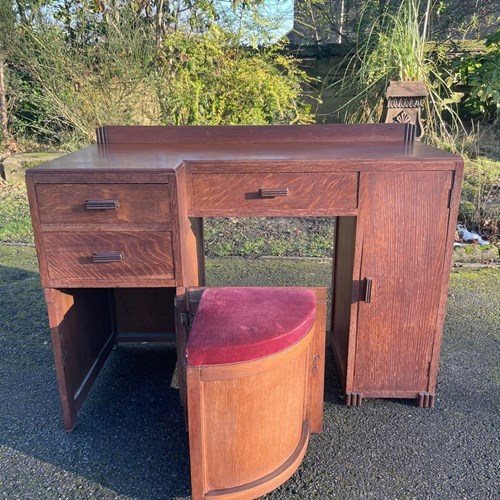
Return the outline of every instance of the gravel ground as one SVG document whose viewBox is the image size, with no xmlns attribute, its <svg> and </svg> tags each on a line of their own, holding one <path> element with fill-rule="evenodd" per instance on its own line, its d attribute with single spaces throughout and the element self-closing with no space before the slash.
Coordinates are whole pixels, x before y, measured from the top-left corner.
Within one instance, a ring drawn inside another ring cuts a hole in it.
<svg viewBox="0 0 500 500">
<path fill-rule="evenodd" d="M 118 498 L 164 499 L 189 497 L 189 467 L 187 441 L 176 390 L 170 386 L 175 364 L 174 346 L 120 346 L 110 357 L 80 413 L 79 425 L 71 435 L 62 429 L 47 320 L 32 248 L 0 247 L 0 499 L 57 499 Z M 340 387 L 331 358 L 327 363 L 326 396 L 323 434 L 312 437 L 306 458 L 297 473 L 283 486 L 267 497 L 273 499 L 366 499 L 442 499 L 499 498 L 499 388 L 500 272 L 499 268 L 453 272 L 438 388 L 437 404 L 433 410 L 417 409 L 413 402 L 393 400 L 368 400 L 359 408 L 347 408 L 342 405 Z M 330 263 L 324 261 L 216 259 L 208 262 L 209 284 L 328 284 Z"/>
</svg>

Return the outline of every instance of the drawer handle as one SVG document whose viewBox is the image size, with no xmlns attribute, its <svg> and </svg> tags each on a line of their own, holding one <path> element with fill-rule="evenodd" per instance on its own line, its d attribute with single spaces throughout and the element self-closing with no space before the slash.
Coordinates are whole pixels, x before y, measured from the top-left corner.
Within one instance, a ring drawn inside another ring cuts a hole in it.
<svg viewBox="0 0 500 500">
<path fill-rule="evenodd" d="M 365 286 L 365 294 L 364 301 L 365 303 L 369 303 L 371 302 L 372 286 L 373 283 L 371 278 L 365 278 L 366 285 Z"/>
<path fill-rule="evenodd" d="M 93 263 L 103 263 L 116 262 L 123 261 L 124 256 L 122 252 L 93 252 L 91 258 Z"/>
<path fill-rule="evenodd" d="M 262 188 L 259 190 L 259 194 L 261 198 L 267 198 L 284 197 L 288 196 L 289 192 L 288 188 L 284 188 L 268 189 Z"/>
<path fill-rule="evenodd" d="M 86 200 L 85 205 L 86 210 L 106 210 L 115 209 L 119 208 L 119 200 Z"/>
</svg>

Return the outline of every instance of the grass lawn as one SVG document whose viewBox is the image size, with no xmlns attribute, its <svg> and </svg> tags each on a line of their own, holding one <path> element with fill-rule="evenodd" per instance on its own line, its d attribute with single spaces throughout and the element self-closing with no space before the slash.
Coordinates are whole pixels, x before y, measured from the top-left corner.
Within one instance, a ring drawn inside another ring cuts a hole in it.
<svg viewBox="0 0 500 500">
<path fill-rule="evenodd" d="M 10 242 L 33 243 L 32 229 L 26 190 L 24 184 L 11 184 L 0 182 L 0 242 Z"/>
</svg>

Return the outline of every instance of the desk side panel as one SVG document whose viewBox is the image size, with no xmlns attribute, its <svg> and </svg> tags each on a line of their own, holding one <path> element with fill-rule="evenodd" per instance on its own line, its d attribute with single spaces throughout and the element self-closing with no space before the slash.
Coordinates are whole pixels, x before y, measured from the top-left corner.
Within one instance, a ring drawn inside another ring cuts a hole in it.
<svg viewBox="0 0 500 500">
<path fill-rule="evenodd" d="M 39 268 L 40 274 L 40 278 L 42 286 L 47 287 L 49 286 L 49 277 L 48 273 L 47 262 L 43 240 L 36 190 L 36 185 L 34 177 L 26 175 L 26 181 L 27 191 L 30 210 L 31 221 L 32 225 L 35 244 Z"/>
<path fill-rule="evenodd" d="M 464 161 L 461 159 L 456 162 L 456 170 L 453 177 L 453 185 L 450 198 L 448 217 L 448 229 L 446 245 L 446 253 L 444 259 L 438 315 L 436 325 L 436 334 L 434 340 L 429 377 L 427 393 L 431 394 L 435 393 L 438 368 L 444 327 L 451 268 L 452 264 L 453 246 L 461 196 L 461 190 L 464 173 Z"/>
<path fill-rule="evenodd" d="M 348 365 L 349 343 L 355 341 L 355 328 L 351 329 L 351 319 L 356 317 L 357 297 L 354 297 L 355 286 L 358 282 L 354 264 L 356 245 L 356 217 L 336 217 L 335 236 L 333 279 L 332 330 L 332 346 L 336 364 L 344 391 L 348 385 L 347 376 Z M 359 264 L 356 269 L 359 273 Z"/>
<path fill-rule="evenodd" d="M 203 286 L 205 282 L 203 226 L 202 217 L 188 217 L 189 200 L 191 196 L 191 184 L 188 179 L 185 164 L 178 169 L 171 183 L 171 193 L 173 220 L 173 241 L 177 287 Z"/>
<path fill-rule="evenodd" d="M 82 289 L 46 289 L 45 295 L 48 311 L 55 363 L 63 414 L 63 419 L 66 430 L 72 431 L 76 424 L 76 415 L 100 370 L 104 364 L 114 344 L 114 326 L 111 314 L 110 297 L 110 291 L 105 289 L 96 290 Z"/>
</svg>

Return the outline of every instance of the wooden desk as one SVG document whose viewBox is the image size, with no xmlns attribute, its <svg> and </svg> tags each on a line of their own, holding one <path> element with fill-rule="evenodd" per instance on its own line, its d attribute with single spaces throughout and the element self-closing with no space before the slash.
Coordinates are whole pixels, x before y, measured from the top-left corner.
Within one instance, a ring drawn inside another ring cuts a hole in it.
<svg viewBox="0 0 500 500">
<path fill-rule="evenodd" d="M 455 224 L 458 209 L 463 168 L 462 158 L 412 140 L 412 128 L 402 124 L 244 127 L 107 127 L 98 130 L 98 144 L 27 171 L 27 184 L 42 283 L 46 296 L 65 425 L 70 431 L 75 425 L 77 412 L 115 342 L 172 340 L 175 327 L 173 299 L 188 287 L 204 285 L 202 218 L 224 216 L 332 216 L 337 218 L 334 266 L 333 349 L 348 405 L 361 405 L 362 398 L 379 397 L 416 398 L 420 406 L 433 406 Z"/>
</svg>

